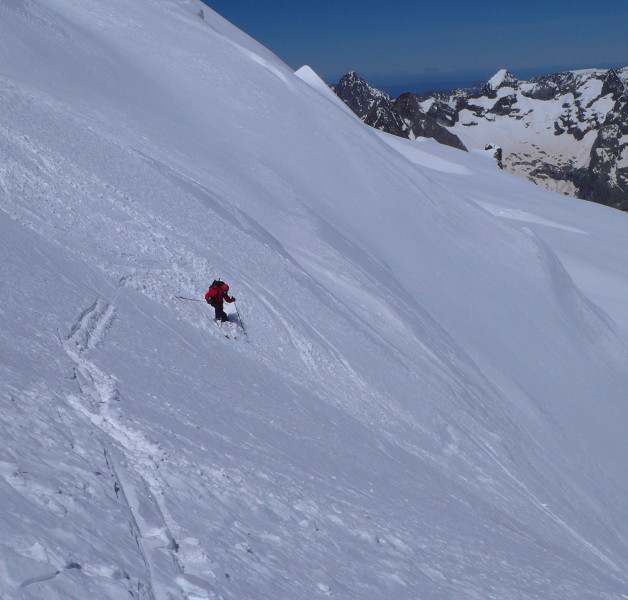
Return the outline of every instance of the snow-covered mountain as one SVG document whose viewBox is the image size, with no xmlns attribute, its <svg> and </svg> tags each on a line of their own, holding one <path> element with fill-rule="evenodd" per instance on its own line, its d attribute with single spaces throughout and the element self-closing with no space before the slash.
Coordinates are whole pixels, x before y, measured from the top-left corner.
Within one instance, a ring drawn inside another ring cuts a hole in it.
<svg viewBox="0 0 628 600">
<path fill-rule="evenodd" d="M 487 152 L 461 152 L 429 140 L 409 141 L 366 128 L 307 67 L 295 74 L 275 56 L 201 3 L 184 0 L 3 0 L 0 4 L 0 250 L 0 599 L 281 599 L 331 597 L 352 599 L 531 598 L 622 599 L 627 588 L 627 418 L 628 254 L 627 216 L 602 206 L 571 201 L 497 169 Z M 209 307 L 199 301 L 217 275 L 230 283 L 247 336 L 235 320 L 222 331 L 212 322 Z"/>
<path fill-rule="evenodd" d="M 408 137 L 411 122 L 421 115 L 443 127 L 468 148 L 498 147 L 502 149 L 502 164 L 505 169 L 560 193 L 628 210 L 628 67 L 620 69 L 571 71 L 520 81 L 505 69 L 498 71 L 483 87 L 418 95 L 407 93 L 389 103 L 392 115 L 387 121 L 367 123 L 392 134 Z M 385 126 L 395 117 L 407 126 L 404 130 Z M 402 108 L 409 104 L 415 108 L 410 116 Z M 429 133 L 414 131 L 415 136 L 437 137 Z"/>
</svg>

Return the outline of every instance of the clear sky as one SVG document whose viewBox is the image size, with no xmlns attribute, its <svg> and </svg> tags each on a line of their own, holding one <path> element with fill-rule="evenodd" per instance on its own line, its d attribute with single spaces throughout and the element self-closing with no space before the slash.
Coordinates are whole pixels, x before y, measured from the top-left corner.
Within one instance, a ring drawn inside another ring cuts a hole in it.
<svg viewBox="0 0 628 600">
<path fill-rule="evenodd" d="M 628 0 L 530 0 L 514 2 L 507 0 L 424 2 L 417 0 L 360 1 L 350 0 L 204 0 L 209 6 L 270 49 L 294 69 L 308 63 L 326 81 L 333 83 L 349 70 L 354 70 L 373 83 L 403 84 L 415 81 L 446 81 L 489 77 L 500 68 L 507 68 L 520 78 L 565 69 L 628 65 Z"/>
</svg>

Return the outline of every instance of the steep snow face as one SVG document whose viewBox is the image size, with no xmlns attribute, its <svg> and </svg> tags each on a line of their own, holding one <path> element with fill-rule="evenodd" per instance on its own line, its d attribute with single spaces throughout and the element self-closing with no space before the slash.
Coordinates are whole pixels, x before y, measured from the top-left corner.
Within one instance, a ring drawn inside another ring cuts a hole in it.
<svg viewBox="0 0 628 600">
<path fill-rule="evenodd" d="M 496 170 L 487 157 L 429 145 L 394 147 L 310 85 L 262 47 L 200 3 L 171 1 L 13 0 L 0 4 L 0 401 L 0 533 L 0 589 L 3 598 L 301 598 L 331 595 L 347 598 L 538 597 L 620 598 L 626 587 L 626 330 L 626 224 L 621 213 L 585 203 L 576 212 L 563 199 Z M 176 294 L 199 300 L 217 275 L 229 281 L 249 337 L 234 323 L 219 330 L 204 303 L 175 299 Z"/>
<path fill-rule="evenodd" d="M 332 90 L 318 75 L 312 68 L 307 65 L 305 65 L 295 72 L 296 76 L 323 95 L 328 100 L 349 114 L 353 115 L 355 114 Z"/>
</svg>

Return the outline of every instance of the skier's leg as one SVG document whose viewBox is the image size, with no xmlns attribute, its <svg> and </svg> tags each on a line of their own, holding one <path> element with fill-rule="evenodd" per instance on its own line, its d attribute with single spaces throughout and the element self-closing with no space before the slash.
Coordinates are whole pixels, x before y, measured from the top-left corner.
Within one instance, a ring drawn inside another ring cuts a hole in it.
<svg viewBox="0 0 628 600">
<path fill-rule="evenodd" d="M 217 321 L 218 319 L 222 321 L 223 322 L 229 321 L 228 317 L 224 311 L 222 303 L 215 306 L 216 317 Z"/>
</svg>

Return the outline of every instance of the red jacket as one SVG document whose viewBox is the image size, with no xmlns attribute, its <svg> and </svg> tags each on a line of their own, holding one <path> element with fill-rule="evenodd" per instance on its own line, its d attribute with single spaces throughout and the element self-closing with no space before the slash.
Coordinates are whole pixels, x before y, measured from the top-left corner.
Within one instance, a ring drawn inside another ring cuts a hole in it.
<svg viewBox="0 0 628 600">
<path fill-rule="evenodd" d="M 205 300 L 212 304 L 221 304 L 223 300 L 229 303 L 233 302 L 233 300 L 227 293 L 230 287 L 226 284 L 223 284 L 220 288 L 216 287 L 210 287 L 208 291 L 205 296 Z"/>
</svg>

